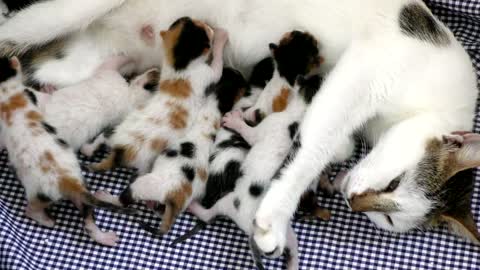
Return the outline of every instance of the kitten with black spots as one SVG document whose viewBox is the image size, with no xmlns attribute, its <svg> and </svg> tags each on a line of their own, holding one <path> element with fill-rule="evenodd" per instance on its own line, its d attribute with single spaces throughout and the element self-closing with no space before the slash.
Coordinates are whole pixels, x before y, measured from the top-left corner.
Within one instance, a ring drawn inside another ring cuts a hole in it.
<svg viewBox="0 0 480 270">
<path fill-rule="evenodd" d="M 126 65 L 132 64 L 132 60 L 125 56 L 112 56 L 99 67 L 93 77 L 71 86 L 60 89 L 51 94 L 34 91 L 33 96 L 38 100 L 38 104 L 48 122 L 55 127 L 60 137 L 75 150 L 79 150 L 83 145 L 91 140 L 107 127 L 118 125 L 130 112 L 146 103 L 152 96 L 155 86 L 159 84 L 160 73 L 158 69 L 151 69 L 132 79 L 129 84 L 120 74 L 119 70 Z M 91 156 L 97 145 L 101 143 L 102 135 L 94 141 L 94 145 L 89 145 L 82 148 L 82 153 Z"/>
<path fill-rule="evenodd" d="M 99 171 L 108 170 L 116 166 L 127 166 L 137 168 L 140 176 L 146 174 L 151 168 L 156 157 L 166 149 L 173 142 L 184 136 L 194 121 L 202 102 L 204 93 L 208 86 L 219 81 L 222 75 L 223 63 L 223 50 L 228 38 L 227 34 L 224 30 L 218 29 L 214 30 L 204 23 L 190 18 L 185 17 L 177 20 L 165 31 L 161 31 L 160 35 L 163 40 L 164 60 L 162 67 L 160 83 L 156 90 L 154 95 L 144 108 L 133 111 L 115 130 L 113 134 L 107 141 L 112 150 L 108 157 L 101 162 L 92 166 L 93 170 Z M 212 56 L 211 65 L 207 60 Z"/>
<path fill-rule="evenodd" d="M 223 72 L 222 78 L 216 85 L 209 87 L 205 93 L 205 97 L 201 105 L 201 109 L 197 110 L 194 123 L 186 135 L 177 142 L 172 144 L 156 159 L 151 173 L 139 177 L 117 198 L 112 196 L 105 192 L 96 193 L 101 198 L 126 207 L 135 201 L 143 201 L 152 202 L 165 207 L 153 207 L 163 215 L 161 227 L 157 229 L 147 224 L 142 224 L 146 230 L 156 235 L 162 235 L 168 232 L 178 215 L 194 200 L 199 199 L 203 196 L 208 176 L 209 157 L 212 151 L 216 134 L 220 127 L 221 117 L 227 112 L 231 110 L 235 102 L 244 94 L 246 85 L 242 76 L 238 71 L 226 68 Z"/>
<path fill-rule="evenodd" d="M 98 208 L 104 208 L 128 213 L 132 212 L 96 198 L 87 190 L 78 161 L 72 149 L 65 145 L 55 132 L 55 128 L 47 123 L 39 109 L 31 100 L 31 92 L 22 83 L 23 76 L 19 60 L 15 56 L 11 59 L 0 58 L 0 114 L 1 136 L 8 152 L 8 156 L 17 176 L 24 186 L 28 203 L 25 213 L 29 217 L 44 226 L 53 227 L 55 223 L 45 210 L 52 204 L 62 199 L 71 200 L 79 210 L 83 212 L 85 228 L 92 239 L 101 244 L 109 246 L 115 246 L 119 240 L 115 232 L 102 232 L 95 223 L 93 209 Z"/>
<path fill-rule="evenodd" d="M 217 133 L 212 153 L 210 159 L 208 178 L 206 186 L 205 194 L 201 202 L 205 208 L 210 208 L 219 199 L 234 189 L 236 181 L 242 174 L 240 167 L 250 147 L 246 141 L 235 132 L 223 126 Z M 239 75 L 236 81 L 232 80 L 234 84 L 241 85 L 246 89 L 242 98 L 233 106 L 233 110 L 245 110 L 253 106 L 267 83 L 273 77 L 274 66 L 271 58 L 267 58 L 257 64 L 253 70 L 248 83 Z"/>
</svg>

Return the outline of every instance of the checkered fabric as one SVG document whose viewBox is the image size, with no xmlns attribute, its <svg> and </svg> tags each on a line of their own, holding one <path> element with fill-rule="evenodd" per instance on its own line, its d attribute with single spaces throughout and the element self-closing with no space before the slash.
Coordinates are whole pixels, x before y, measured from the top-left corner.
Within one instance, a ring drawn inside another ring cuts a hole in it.
<svg viewBox="0 0 480 270">
<path fill-rule="evenodd" d="M 173 239 L 181 235 L 194 224 L 194 219 L 188 214 L 182 215 L 169 234 L 160 239 L 154 238 L 139 227 L 139 220 L 159 224 L 160 220 L 146 211 L 142 216 L 129 217 L 101 210 L 96 211 L 97 220 L 102 229 L 118 232 L 122 240 L 117 248 L 104 247 L 94 243 L 83 231 L 81 216 L 71 203 L 65 202 L 53 207 L 52 212 L 57 222 L 54 229 L 43 228 L 24 216 L 25 201 L 23 189 L 10 170 L 6 154 L 4 151 L 0 156 L 0 269 L 28 269 L 32 270 L 51 269 L 123 269 L 127 270 L 154 269 L 254 269 L 249 253 L 246 236 L 232 222 L 225 220 L 219 221 L 186 243 L 173 248 L 167 246 Z M 294 223 L 294 228 L 298 235 L 301 258 L 301 269 L 453 269 L 480 269 L 480 248 L 450 234 L 444 227 L 424 232 L 416 231 L 401 235 L 378 231 L 364 215 L 352 213 L 338 196 L 333 198 L 321 198 L 321 204 L 332 211 L 333 217 L 330 222 L 310 221 L 299 221 Z M 468 50 L 480 76 L 480 0 L 430 0 L 426 2 L 433 10 L 454 32 Z M 103 174 L 85 174 L 93 190 L 105 189 L 117 194 L 126 186 L 132 172 L 124 168 Z M 480 221 L 480 182 L 477 174 L 473 207 L 476 219 Z M 265 260 L 267 269 L 284 269 L 283 259 Z M 480 132 L 480 116 L 476 122 L 475 131 Z"/>
</svg>

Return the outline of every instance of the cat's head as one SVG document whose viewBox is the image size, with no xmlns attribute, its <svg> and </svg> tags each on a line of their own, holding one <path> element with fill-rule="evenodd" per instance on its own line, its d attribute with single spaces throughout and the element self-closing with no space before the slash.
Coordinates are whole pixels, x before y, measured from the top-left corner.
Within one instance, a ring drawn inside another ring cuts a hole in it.
<svg viewBox="0 0 480 270">
<path fill-rule="evenodd" d="M 480 245 L 480 236 L 471 211 L 471 198 L 473 191 L 474 179 L 472 169 L 480 165 L 480 135 L 462 132 L 447 136 L 444 136 L 442 140 L 435 138 L 428 141 L 423 157 L 419 163 L 396 178 L 381 186 L 373 187 L 369 190 L 361 194 L 348 194 L 349 203 L 353 211 L 364 212 L 379 227 L 390 231 L 403 232 L 411 229 L 438 225 L 445 222 L 451 231 Z"/>
<path fill-rule="evenodd" d="M 270 43 L 270 48 L 272 56 L 275 61 L 277 70 L 278 70 L 279 74 L 287 80 L 291 86 L 293 86 L 297 77 L 301 75 L 305 76 L 318 68 L 323 61 L 323 59 L 319 53 L 319 45 L 316 39 L 310 34 L 306 32 L 296 31 L 292 31 L 284 35 L 278 44 Z"/>
<path fill-rule="evenodd" d="M 211 50 L 214 33 L 213 29 L 205 23 L 188 17 L 182 17 L 174 22 L 167 31 L 161 31 L 160 35 L 163 41 L 163 45 L 166 59 L 168 64 L 178 71 L 183 70 L 188 67 L 191 62 L 200 58 L 207 60 L 210 54 Z"/>
</svg>

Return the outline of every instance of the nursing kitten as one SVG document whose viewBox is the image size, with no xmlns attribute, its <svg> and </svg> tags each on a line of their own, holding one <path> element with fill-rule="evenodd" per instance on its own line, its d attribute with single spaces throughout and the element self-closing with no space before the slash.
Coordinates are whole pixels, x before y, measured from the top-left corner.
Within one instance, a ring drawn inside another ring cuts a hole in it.
<svg viewBox="0 0 480 270">
<path fill-rule="evenodd" d="M 22 82 L 22 74 L 20 62 L 15 57 L 11 59 L 0 58 L 0 112 L 1 136 L 8 151 L 8 156 L 17 176 L 24 186 L 28 203 L 26 210 L 26 215 L 44 226 L 53 227 L 55 223 L 48 215 L 45 210 L 53 203 L 63 199 L 71 200 L 79 210 L 83 212 L 85 227 L 88 234 L 98 243 L 109 246 L 115 246 L 119 240 L 115 232 L 102 232 L 94 222 L 93 209 L 97 207 L 120 211 L 128 213 L 132 210 L 125 210 L 107 202 L 99 200 L 89 193 L 85 185 L 79 164 L 73 150 L 56 135 L 55 128 L 48 124 L 39 109 L 34 104 L 35 99 L 30 90 L 25 87 Z"/>
<path fill-rule="evenodd" d="M 217 133 L 213 150 L 210 157 L 209 171 L 206 186 L 205 194 L 201 202 L 204 207 L 209 208 L 219 199 L 229 192 L 233 191 L 236 182 L 242 174 L 241 165 L 250 147 L 246 141 L 235 132 L 227 128 L 223 127 Z M 243 97 L 234 105 L 233 110 L 245 110 L 253 106 L 264 88 L 273 76 L 274 66 L 272 58 L 266 58 L 257 64 L 254 68 L 248 83 L 240 76 L 230 82 L 236 85 L 241 86 L 245 89 Z"/>
<path fill-rule="evenodd" d="M 227 40 L 227 33 L 217 28 L 212 49 L 211 47 L 214 31 L 205 23 L 185 17 L 174 22 L 167 31 L 161 31 L 165 56 L 162 68 L 160 83 L 154 95 L 144 108 L 135 110 L 115 129 L 114 134 L 106 141 L 112 150 L 108 157 L 101 162 L 92 166 L 93 169 L 99 171 L 108 170 L 116 166 L 126 166 L 138 168 L 139 175 L 143 175 L 149 171 L 156 157 L 162 152 L 173 142 L 184 136 L 194 121 L 198 110 L 201 106 L 202 95 L 210 84 L 218 82 L 222 75 L 223 55 L 223 49 Z M 212 63 L 208 65 L 207 60 L 211 54 L 213 58 Z"/>
<path fill-rule="evenodd" d="M 35 93 L 39 106 L 48 122 L 56 128 L 58 135 L 76 151 L 83 145 L 92 139 L 107 127 L 118 125 L 130 112 L 144 104 L 151 98 L 159 81 L 160 74 L 158 69 L 152 69 L 133 79 L 129 83 L 119 74 L 119 69 L 132 62 L 130 58 L 123 56 L 113 56 L 102 64 L 97 70 L 93 77 L 72 86 L 60 89 L 51 94 Z M 87 147 L 82 153 L 90 155 L 92 154 Z"/>
</svg>

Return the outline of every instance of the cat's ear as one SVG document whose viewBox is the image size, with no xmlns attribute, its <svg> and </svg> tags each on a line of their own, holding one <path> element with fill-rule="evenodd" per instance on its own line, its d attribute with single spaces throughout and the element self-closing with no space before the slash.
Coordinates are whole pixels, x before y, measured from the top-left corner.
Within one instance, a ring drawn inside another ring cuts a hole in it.
<svg viewBox="0 0 480 270">
<path fill-rule="evenodd" d="M 166 39 L 168 35 L 168 31 L 161 31 L 160 34 L 161 37 L 164 41 Z"/>
<path fill-rule="evenodd" d="M 21 72 L 21 65 L 19 59 L 15 56 L 10 59 L 10 66 L 15 70 L 18 72 Z"/>
<path fill-rule="evenodd" d="M 474 168 L 480 166 L 480 135 L 469 132 L 455 132 L 450 135 L 443 137 L 443 141 L 446 146 L 448 151 L 451 156 L 450 162 L 451 160 L 450 177 L 461 171 L 468 169 Z"/>
<path fill-rule="evenodd" d="M 271 53 L 274 54 L 278 48 L 278 45 L 274 44 L 275 43 L 270 43 L 269 46 Z"/>
<path fill-rule="evenodd" d="M 445 213 L 441 215 L 441 220 L 447 223 L 450 231 L 455 234 L 472 242 L 480 246 L 480 234 L 477 227 L 472 214 L 470 207 L 466 207 L 462 209 L 458 209 L 458 213 L 453 214 L 451 213 Z"/>
</svg>

